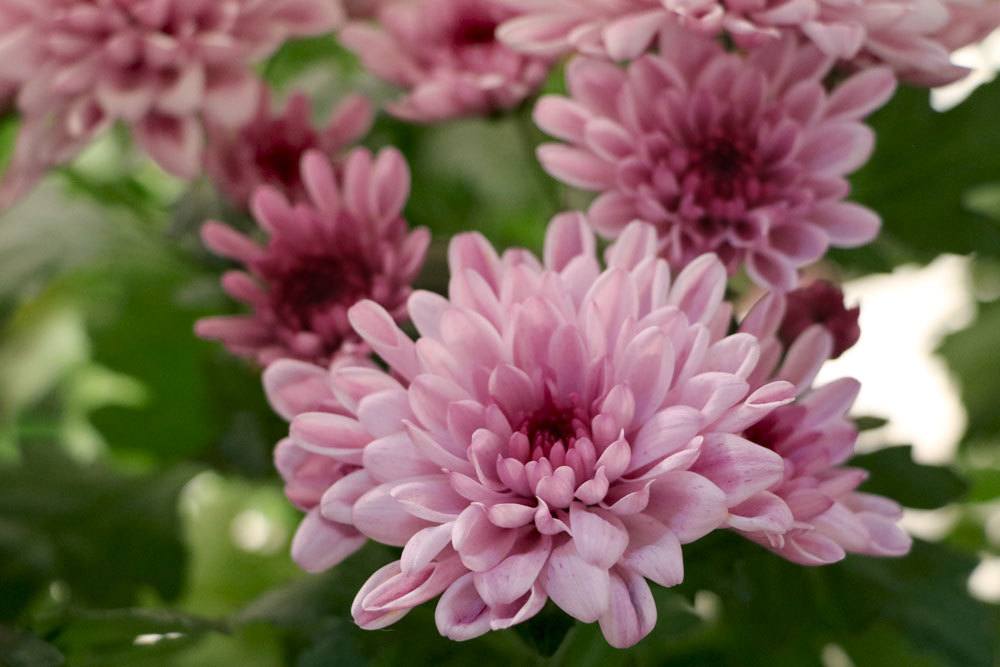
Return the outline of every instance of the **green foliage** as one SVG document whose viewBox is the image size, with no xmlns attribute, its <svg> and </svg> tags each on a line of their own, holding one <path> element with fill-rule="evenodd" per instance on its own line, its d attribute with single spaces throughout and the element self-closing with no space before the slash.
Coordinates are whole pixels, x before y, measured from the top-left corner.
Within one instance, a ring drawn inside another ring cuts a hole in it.
<svg viewBox="0 0 1000 667">
<path fill-rule="evenodd" d="M 965 436 L 967 442 L 995 437 L 1000 431 L 1000 412 L 997 408 L 996 397 L 1000 388 L 1000 355 L 996 354 L 1000 343 L 1000 300 L 989 303 L 980 304 L 978 315 L 970 326 L 947 337 L 938 350 L 948 364 L 959 386 L 968 416 L 968 424 Z"/>
<path fill-rule="evenodd" d="M 860 490 L 893 498 L 904 506 L 916 509 L 935 509 L 962 498 L 967 489 L 967 483 L 948 467 L 921 465 L 913 461 L 910 446 L 893 446 L 869 454 L 856 456 L 850 464 L 867 470 L 872 474 Z"/>
<path fill-rule="evenodd" d="M 889 421 L 881 417 L 869 416 L 861 416 L 854 419 L 855 425 L 860 432 L 874 430 L 885 426 Z"/>
<path fill-rule="evenodd" d="M 901 88 L 887 106 L 874 115 L 870 122 L 877 135 L 877 147 L 871 161 L 853 177 L 853 198 L 871 207 L 882 216 L 884 224 L 879 238 L 867 247 L 836 252 L 837 260 L 863 271 L 886 271 L 904 262 L 927 262 L 942 253 L 1000 255 L 1000 226 L 995 214 L 984 214 L 983 207 L 993 200 L 987 194 L 1000 185 L 1000 125 L 996 121 L 996 110 L 1000 105 L 1000 84 L 999 80 L 978 88 L 967 101 L 948 111 L 939 113 L 929 107 L 927 91 L 910 88 Z"/>
<path fill-rule="evenodd" d="M 0 667 L 59 667 L 65 663 L 64 656 L 53 646 L 29 634 L 18 632 L 0 625 Z"/>
<path fill-rule="evenodd" d="M 105 608 L 133 604 L 148 587 L 165 600 L 175 600 L 182 592 L 185 549 L 180 539 L 176 500 L 180 489 L 192 474 L 189 468 L 166 469 L 153 475 L 126 476 L 100 465 L 82 465 L 72 461 L 57 446 L 41 444 L 23 448 L 20 463 L 0 467 L 0 618 L 14 619 L 55 580 L 65 587 L 59 595 L 81 603 Z"/>
</svg>

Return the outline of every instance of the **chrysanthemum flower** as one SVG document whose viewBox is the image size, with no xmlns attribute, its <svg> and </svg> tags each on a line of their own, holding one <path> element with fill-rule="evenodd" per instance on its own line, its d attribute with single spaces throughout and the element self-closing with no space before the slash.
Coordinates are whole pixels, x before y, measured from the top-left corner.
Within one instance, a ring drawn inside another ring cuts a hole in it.
<svg viewBox="0 0 1000 667">
<path fill-rule="evenodd" d="M 850 189 L 845 177 L 868 159 L 875 136 L 860 120 L 891 97 L 895 82 L 889 69 L 874 68 L 852 76 L 828 94 L 822 84 L 832 61 L 813 48 L 797 46 L 793 40 L 772 41 L 746 57 L 724 51 L 715 41 L 679 32 L 668 38 L 670 55 L 645 55 L 625 70 L 599 59 L 577 58 L 567 68 L 570 97 L 545 96 L 536 105 L 535 120 L 543 130 L 567 143 L 541 145 L 537 155 L 548 172 L 569 185 L 603 193 L 590 206 L 589 218 L 599 232 L 612 238 L 635 218 L 655 224 L 661 237 L 661 253 L 677 268 L 706 252 L 716 252 L 732 272 L 742 264 L 757 284 L 782 290 L 795 288 L 798 268 L 818 260 L 830 245 L 848 247 L 866 243 L 875 236 L 881 223 L 874 212 L 843 200 Z"/>
<path fill-rule="evenodd" d="M 362 95 L 352 95 L 341 102 L 331 113 L 325 127 L 319 131 L 313 127 L 310 99 L 303 93 L 296 93 L 289 100 L 283 112 L 279 114 L 273 111 L 270 95 L 265 92 L 255 117 L 242 128 L 210 128 L 208 149 L 206 153 L 206 172 L 235 205 L 246 206 L 255 190 L 262 185 L 272 185 L 293 201 L 306 196 L 299 166 L 305 152 L 315 149 L 332 158 L 369 131 L 373 120 L 372 104 Z"/>
<path fill-rule="evenodd" d="M 714 256 L 700 257 L 672 279 L 666 261 L 658 257 L 654 228 L 633 223 L 606 253 L 608 268 L 602 271 L 595 257 L 595 240 L 582 216 L 567 213 L 550 223 L 542 263 L 521 249 L 499 256 L 478 233 L 455 236 L 449 249 L 450 297 L 414 292 L 407 307 L 420 336 L 415 343 L 395 325 L 393 316 L 375 302 L 360 303 L 348 313 L 354 328 L 389 367 L 389 372 L 333 371 L 332 392 L 345 395 L 348 418 L 307 412 L 292 420 L 292 440 L 302 448 L 340 460 L 358 461 L 378 485 L 353 502 L 350 521 L 370 539 L 403 548 L 402 557 L 373 574 L 354 599 L 353 617 L 364 628 L 386 627 L 420 603 L 442 594 L 435 613 L 439 631 L 452 639 L 466 639 L 528 620 L 549 600 L 582 622 L 599 621 L 609 643 L 623 647 L 636 643 L 652 629 L 657 615 L 647 580 L 669 587 L 683 580 L 681 546 L 730 523 L 737 506 L 749 522 L 757 509 L 743 503 L 781 480 L 781 457 L 737 435 L 793 396 L 791 384 L 778 381 L 751 391 L 746 379 L 760 356 L 756 339 L 748 334 L 725 335 L 732 309 L 723 299 L 727 273 Z"/>
<path fill-rule="evenodd" d="M 341 42 L 358 54 L 366 68 L 378 76 L 406 90 L 405 96 L 387 108 L 394 115 L 411 121 L 430 122 L 468 115 L 483 115 L 517 106 L 541 85 L 549 70 L 551 59 L 523 55 L 498 42 L 494 35 L 496 26 L 514 14 L 494 0 L 399 0 L 379 5 L 377 13 L 379 25 L 362 22 L 349 23 L 340 34 Z"/>
<path fill-rule="evenodd" d="M 260 85 L 247 66 L 266 56 L 288 37 L 323 33 L 333 28 L 342 17 L 337 3 L 329 0 L 228 0 L 134 0 L 129 2 L 85 0 L 13 0 L 0 3 L 0 79 L 19 86 L 18 106 L 26 121 L 15 160 L 7 176 L 3 197 L 5 204 L 21 193 L 51 164 L 67 160 L 110 124 L 120 120 L 131 126 L 140 145 L 166 170 L 182 178 L 191 178 L 200 171 L 203 146 L 203 122 L 236 128 L 249 120 L 256 109 Z"/>
<path fill-rule="evenodd" d="M 325 493 L 334 485 L 339 489 L 351 489 L 355 499 L 375 484 L 357 462 L 343 461 L 312 452 L 298 445 L 289 437 L 278 442 L 274 452 L 275 465 L 285 483 L 285 494 L 292 503 L 306 513 L 296 532 L 291 545 L 292 557 L 299 566 L 310 572 L 318 572 L 333 566 L 359 549 L 368 540 L 351 525 L 350 512 L 331 511 L 334 494 L 326 496 L 326 516 L 320 513 L 320 505 Z M 329 387 L 329 370 L 309 363 L 282 358 L 270 365 L 263 373 L 263 384 L 269 401 L 275 412 L 288 421 L 305 412 L 333 415 L 347 415 L 346 411 Z M 341 359 L 332 366 L 364 373 L 367 366 L 354 360 Z"/>
<path fill-rule="evenodd" d="M 766 522 L 736 520 L 730 524 L 744 535 L 796 563 L 819 566 L 842 559 L 847 552 L 878 556 L 902 556 L 909 551 L 912 540 L 897 524 L 903 510 L 893 500 L 856 490 L 867 477 L 867 471 L 842 465 L 853 455 L 858 433 L 854 423 L 846 416 L 861 386 L 854 378 L 844 378 L 814 388 L 814 377 L 836 349 L 840 335 L 835 319 L 832 330 L 822 321 L 806 328 L 787 344 L 780 332 L 789 330 L 789 316 L 798 319 L 793 303 L 786 312 L 783 297 L 773 294 L 760 299 L 743 322 L 740 330 L 761 339 L 762 358 L 750 379 L 751 385 L 782 379 L 795 384 L 796 402 L 779 407 L 745 431 L 744 436 L 781 454 L 786 469 L 780 482 L 747 503 L 782 512 L 776 500 L 781 499 L 795 520 L 791 531 L 781 525 L 769 526 Z"/>
<path fill-rule="evenodd" d="M 900 77 L 918 85 L 939 86 L 961 78 L 968 70 L 951 64 L 948 46 L 935 37 L 948 24 L 952 7 L 964 0 L 758 0 L 750 3 L 743 0 L 613 0 L 598 2 L 591 0 L 505 0 L 522 14 L 501 26 L 498 36 L 513 48 L 528 53 L 550 55 L 574 50 L 591 55 L 608 56 L 616 60 L 632 60 L 648 49 L 661 29 L 672 25 L 711 36 L 725 33 L 741 48 L 751 48 L 790 33 L 808 39 L 831 58 L 860 65 L 883 64 L 892 68 Z"/>
<path fill-rule="evenodd" d="M 327 156 L 309 150 L 302 159 L 302 180 L 309 200 L 292 204 L 274 187 L 262 186 L 254 195 L 252 209 L 257 222 L 270 237 L 263 247 L 223 223 L 209 222 L 202 229 L 203 242 L 216 253 L 245 264 L 246 271 L 231 271 L 222 276 L 223 287 L 232 297 L 248 304 L 253 310 L 251 315 L 202 318 L 195 328 L 201 337 L 221 340 L 235 354 L 255 359 L 263 366 L 284 356 L 325 365 L 338 355 L 357 355 L 366 351 L 350 327 L 346 311 L 361 299 L 372 299 L 397 317 L 402 317 L 412 281 L 421 267 L 430 236 L 423 227 L 410 232 L 401 214 L 409 191 L 409 172 L 401 153 L 391 148 L 382 150 L 374 160 L 366 148 L 352 151 L 336 174 Z"/>
</svg>

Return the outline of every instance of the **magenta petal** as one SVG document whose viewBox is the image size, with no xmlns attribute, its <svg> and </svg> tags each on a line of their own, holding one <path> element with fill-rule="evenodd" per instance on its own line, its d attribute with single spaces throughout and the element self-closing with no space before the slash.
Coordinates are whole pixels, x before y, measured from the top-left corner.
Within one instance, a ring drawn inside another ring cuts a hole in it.
<svg viewBox="0 0 1000 667">
<path fill-rule="evenodd" d="M 360 402 L 365 396 L 380 391 L 395 388 L 401 388 L 399 382 L 384 372 L 378 369 L 359 366 L 343 366 L 332 369 L 330 373 L 330 386 L 338 402 L 342 403 L 350 412 L 356 412 Z"/>
<path fill-rule="evenodd" d="M 491 628 L 495 630 L 506 629 L 530 619 L 543 609 L 548 599 L 542 586 L 536 583 L 528 594 L 509 604 L 504 604 L 493 607 L 491 617 Z"/>
<path fill-rule="evenodd" d="M 614 166 L 586 151 L 559 144 L 544 144 L 537 149 L 537 157 L 547 172 L 562 181 L 579 188 L 588 189 L 603 189 L 614 184 L 615 174 Z"/>
<path fill-rule="evenodd" d="M 669 587 L 682 583 L 684 575 L 684 567 L 680 542 L 670 528 L 646 514 L 637 514 L 623 518 L 629 534 L 629 545 L 622 562 L 637 573 L 662 586 Z"/>
<path fill-rule="evenodd" d="M 440 467 L 425 458 L 405 433 L 395 433 L 368 443 L 363 452 L 362 461 L 364 467 L 372 477 L 381 482 L 387 482 L 406 479 L 415 476 L 430 475 L 440 471 Z"/>
<path fill-rule="evenodd" d="M 809 530 L 787 537 L 784 546 L 780 551 L 783 556 L 794 562 L 804 565 L 823 565 L 837 562 L 843 559 L 846 554 L 843 548 L 831 539 L 813 530 Z"/>
<path fill-rule="evenodd" d="M 576 551 L 587 562 L 605 569 L 609 568 L 617 562 L 629 543 L 629 534 L 621 520 L 612 513 L 596 508 L 585 508 L 577 502 L 570 507 L 570 528 Z"/>
<path fill-rule="evenodd" d="M 515 503 L 499 503 L 491 506 L 488 511 L 488 515 L 490 520 L 493 524 L 503 528 L 517 528 L 527 525 L 532 522 L 536 511 L 536 507 Z"/>
<path fill-rule="evenodd" d="M 595 249 L 595 240 L 583 215 L 579 213 L 563 213 L 554 217 L 548 227 L 545 240 L 544 261 L 545 268 L 555 271 L 561 271 L 575 258 L 581 256 L 592 257 Z"/>
<path fill-rule="evenodd" d="M 518 531 L 499 527 L 490 522 L 485 508 L 481 504 L 475 503 L 465 508 L 456 520 L 452 535 L 452 543 L 467 568 L 476 572 L 483 572 L 497 565 L 508 555 L 518 536 Z"/>
<path fill-rule="evenodd" d="M 669 304 L 675 305 L 685 313 L 691 321 L 704 323 L 709 321 L 723 299 L 727 277 L 725 269 L 716 255 L 703 255 L 687 265 L 676 278 L 670 294 Z"/>
<path fill-rule="evenodd" d="M 765 491 L 755 495 L 730 509 L 729 526 L 741 531 L 752 532 L 764 532 L 782 534 L 791 529 L 794 522 L 794 509 L 777 495 Z"/>
<path fill-rule="evenodd" d="M 549 597 L 562 609 L 571 616 L 585 623 L 590 623 L 599 619 L 610 606 L 610 578 L 607 569 L 588 563 L 577 552 L 571 540 L 553 550 L 544 573 L 543 585 Z"/>
<path fill-rule="evenodd" d="M 870 539 L 866 553 L 879 556 L 902 556 L 909 552 L 912 545 L 912 538 L 892 520 L 874 514 L 864 513 L 860 515 L 869 533 Z"/>
<path fill-rule="evenodd" d="M 333 395 L 328 385 L 327 371 L 319 366 L 296 360 L 284 359 L 271 364 L 263 373 L 262 380 L 269 403 L 280 416 L 289 421 L 301 413 L 319 410 L 324 403 L 333 399 Z"/>
<path fill-rule="evenodd" d="M 414 534 L 407 542 L 403 550 L 400 561 L 401 571 L 405 573 L 411 573 L 423 569 L 443 551 L 451 542 L 452 523 L 446 523 L 422 529 Z"/>
<path fill-rule="evenodd" d="M 292 559 L 307 572 L 319 572 L 331 568 L 362 547 L 368 539 L 352 527 L 324 519 L 317 509 L 313 509 L 305 517 L 297 530 L 291 546 Z"/>
<path fill-rule="evenodd" d="M 453 521 L 468 507 L 468 502 L 453 490 L 448 477 L 442 474 L 408 478 L 393 486 L 390 493 L 409 513 L 431 522 L 442 523 Z"/>
<path fill-rule="evenodd" d="M 784 463 L 781 457 L 773 451 L 731 434 L 724 434 L 706 439 L 702 449 L 702 453 L 692 470 L 706 477 L 725 492 L 728 506 L 735 506 L 759 492 L 769 488 L 781 480 L 784 473 Z"/>
<path fill-rule="evenodd" d="M 361 422 L 374 439 L 402 432 L 404 420 L 414 418 L 409 407 L 407 392 L 401 388 L 394 388 L 369 394 L 362 399 L 358 404 L 356 412 L 358 421 Z"/>
<path fill-rule="evenodd" d="M 360 602 L 360 610 L 367 613 L 382 613 L 400 610 L 408 610 L 438 595 L 463 574 L 463 570 L 457 558 L 453 557 L 440 562 L 435 562 L 418 571 L 410 573 L 402 573 L 398 560 L 393 563 L 392 575 L 379 583 L 365 594 L 356 598 L 356 602 Z"/>
<path fill-rule="evenodd" d="M 682 544 L 690 543 L 723 525 L 727 516 L 726 497 L 724 492 L 705 477 L 688 471 L 678 471 L 665 474 L 650 486 L 650 500 L 645 512 L 667 526 L 675 533 Z"/>
<path fill-rule="evenodd" d="M 468 573 L 452 583 L 439 600 L 435 610 L 435 620 L 438 631 L 443 636 L 456 641 L 463 641 L 477 637 L 490 631 L 490 608 L 479 595 L 473 583 L 473 574 Z"/>
<path fill-rule="evenodd" d="M 599 619 L 602 632 L 609 644 L 617 648 L 627 648 L 634 645 L 651 632 L 655 625 L 657 616 L 656 605 L 648 585 L 643 577 L 625 568 L 615 568 L 610 577 L 609 606 Z"/>
<path fill-rule="evenodd" d="M 415 533 L 429 525 L 427 521 L 415 517 L 398 501 L 391 496 L 392 484 L 384 484 L 369 491 L 359 498 L 353 509 L 353 524 L 372 539 L 393 546 L 403 546 Z"/>
<path fill-rule="evenodd" d="M 362 602 L 371 592 L 400 573 L 399 561 L 395 561 L 384 566 L 372 574 L 356 595 L 352 604 L 351 612 L 355 622 L 362 628 L 370 630 L 380 629 L 392 624 L 407 614 L 411 610 L 407 608 L 375 612 L 370 612 L 363 609 Z"/>
<path fill-rule="evenodd" d="M 616 648 L 627 648 L 636 644 L 652 631 L 656 623 L 656 603 L 646 581 L 640 575 L 625 568 L 616 568 L 611 574 L 611 599 L 607 611 L 600 617 L 601 631 L 610 644 Z"/>
<path fill-rule="evenodd" d="M 632 443 L 631 459 L 628 468 L 629 472 L 641 469 L 644 466 L 657 461 L 681 449 L 697 434 L 703 423 L 702 415 L 695 409 L 685 406 L 671 406 L 653 415 L 651 419 L 643 424 Z"/>
<path fill-rule="evenodd" d="M 326 489 L 321 499 L 320 508 L 324 518 L 346 524 L 353 522 L 353 506 L 358 499 L 377 484 L 363 468 L 352 472 L 342 477 Z"/>
<path fill-rule="evenodd" d="M 331 456 L 348 463 L 361 464 L 363 448 L 370 440 L 370 436 L 358 421 L 346 416 L 320 412 L 298 414 L 292 422 L 290 432 L 292 439 L 301 447 L 310 451 Z"/>
<path fill-rule="evenodd" d="M 551 550 L 552 538 L 544 535 L 523 538 L 521 544 L 501 562 L 489 570 L 475 573 L 474 578 L 475 585 L 481 596 L 490 606 L 494 606 L 512 603 L 530 591 L 534 585 L 548 559 Z"/>
</svg>

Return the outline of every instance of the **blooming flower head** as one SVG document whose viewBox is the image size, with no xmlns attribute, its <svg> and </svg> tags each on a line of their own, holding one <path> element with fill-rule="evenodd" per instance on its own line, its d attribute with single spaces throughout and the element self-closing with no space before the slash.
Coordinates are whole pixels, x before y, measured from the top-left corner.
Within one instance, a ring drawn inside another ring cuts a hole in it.
<svg viewBox="0 0 1000 667">
<path fill-rule="evenodd" d="M 325 365 L 339 355 L 362 355 L 365 351 L 348 323 L 347 310 L 361 299 L 373 299 L 397 317 L 402 317 L 410 285 L 422 265 L 430 235 L 422 228 L 409 232 L 401 213 L 409 191 L 409 172 L 401 153 L 388 147 L 374 157 L 365 149 L 354 149 L 336 174 L 328 158 L 317 151 L 308 151 L 302 159 L 301 178 L 309 199 L 292 204 L 273 186 L 262 186 L 254 195 L 252 209 L 258 223 L 270 238 L 264 247 L 222 223 L 208 222 L 201 231 L 205 244 L 216 253 L 244 264 L 246 271 L 230 271 L 223 276 L 222 285 L 230 295 L 252 307 L 251 315 L 202 318 L 195 329 L 201 337 L 220 340 L 235 354 L 255 359 L 264 366 L 284 356 Z"/>
<path fill-rule="evenodd" d="M 853 378 L 844 378 L 819 386 L 813 386 L 814 378 L 824 363 L 834 354 L 842 334 L 836 318 L 810 325 L 786 344 L 784 333 L 798 327 L 799 314 L 792 298 L 786 304 L 780 295 L 771 294 L 758 301 L 739 329 L 761 339 L 762 358 L 750 379 L 751 385 L 782 379 L 795 384 L 796 402 L 777 408 L 745 431 L 744 436 L 780 454 L 786 469 L 780 482 L 748 502 L 749 506 L 770 507 L 771 516 L 783 516 L 782 501 L 794 520 L 791 530 L 759 520 L 736 520 L 729 524 L 743 534 L 797 564 L 822 565 L 842 559 L 847 552 L 878 556 L 902 556 L 909 551 L 912 540 L 897 524 L 903 512 L 898 504 L 887 498 L 856 490 L 867 477 L 866 471 L 842 465 L 853 455 L 858 432 L 847 414 L 861 386 Z M 769 514 L 762 509 L 758 516 Z"/>
<path fill-rule="evenodd" d="M 878 231 L 880 219 L 868 209 L 842 201 L 850 189 L 845 176 L 864 163 L 872 150 L 875 134 L 859 120 L 888 99 L 895 87 L 891 72 L 881 67 L 853 75 L 828 94 L 821 83 L 830 70 L 831 60 L 813 47 L 800 47 L 792 40 L 772 41 L 745 57 L 724 51 L 715 41 L 676 32 L 662 55 L 644 55 L 625 70 L 600 59 L 576 58 L 566 73 L 571 97 L 545 96 L 536 105 L 535 120 L 543 130 L 567 143 L 541 145 L 537 155 L 548 172 L 567 184 L 601 193 L 590 207 L 589 218 L 599 232 L 613 238 L 634 218 L 655 224 L 661 237 L 661 252 L 673 266 L 682 266 L 704 252 L 716 252 L 732 272 L 742 264 L 756 283 L 783 291 L 796 287 L 798 268 L 818 260 L 830 245 L 848 247 L 869 242 Z"/>
<path fill-rule="evenodd" d="M 305 571 L 316 572 L 332 567 L 357 550 L 367 541 L 351 524 L 350 501 L 373 486 L 371 479 L 356 462 L 339 460 L 309 451 L 287 437 L 277 444 L 274 453 L 275 466 L 285 482 L 285 494 L 291 502 L 306 513 L 297 530 L 291 546 L 292 557 Z M 296 416 L 307 412 L 331 415 L 345 415 L 346 411 L 329 387 L 329 370 L 309 363 L 290 359 L 280 359 L 269 366 L 263 373 L 263 385 L 272 408 L 284 419 L 290 421 Z M 331 368 L 352 368 L 363 373 L 369 365 L 341 358 Z M 335 484 L 340 491 L 350 490 L 351 495 L 346 502 L 336 493 L 323 496 Z M 349 511 L 336 511 L 338 501 Z M 320 503 L 325 500 L 325 515 L 320 513 Z"/>
<path fill-rule="evenodd" d="M 550 59 L 516 53 L 495 39 L 495 26 L 514 15 L 495 0 L 398 0 L 380 5 L 377 12 L 379 26 L 360 22 L 351 23 L 341 31 L 341 42 L 358 54 L 365 66 L 378 76 L 407 90 L 405 97 L 387 107 L 394 115 L 411 121 L 430 122 L 468 115 L 482 115 L 516 106 L 536 90 L 544 81 L 551 63 Z"/>
<path fill-rule="evenodd" d="M 506 0 L 522 14 L 502 26 L 498 34 L 504 42 L 523 52 L 549 55 L 573 50 L 618 60 L 632 60 L 648 49 L 661 29 L 677 26 L 712 37 L 724 33 L 740 48 L 751 48 L 786 35 L 808 39 L 828 57 L 861 65 L 885 64 L 911 83 L 931 86 L 942 85 L 961 78 L 968 70 L 951 64 L 948 44 L 939 40 L 936 35 L 948 25 L 953 7 L 977 0 L 762 0 L 747 2 L 743 0 L 610 0 L 602 3 L 589 0 Z"/>
<path fill-rule="evenodd" d="M 350 520 L 360 532 L 381 543 L 403 547 L 401 559 L 377 570 L 359 592 L 352 607 L 355 620 L 365 629 L 389 626 L 415 606 L 442 593 L 435 615 L 440 633 L 463 640 L 522 622 L 538 612 L 548 599 L 584 623 L 598 621 L 609 643 L 622 647 L 636 643 L 652 629 L 657 612 L 646 579 L 668 587 L 683 579 L 681 546 L 733 521 L 734 509 L 780 480 L 783 468 L 780 456 L 737 435 L 792 397 L 793 386 L 780 380 L 751 390 L 747 380 L 759 357 L 758 341 L 748 334 L 726 335 L 732 309 L 723 299 L 727 273 L 714 256 L 700 257 L 672 279 L 668 265 L 657 254 L 655 230 L 642 222 L 629 226 L 606 254 L 606 271 L 596 261 L 594 237 L 580 214 L 563 214 L 548 227 L 543 263 L 522 249 L 499 256 L 479 234 L 455 236 L 448 251 L 451 276 L 448 298 L 425 292 L 412 294 L 407 308 L 420 337 L 414 342 L 397 327 L 391 314 L 373 302 L 359 303 L 348 313 L 354 328 L 391 370 L 333 370 L 330 384 L 350 416 L 304 413 L 292 420 L 292 440 L 305 450 L 359 463 L 377 484 L 354 502 Z M 740 518 L 752 522 L 756 508 L 746 507 Z"/>
<path fill-rule="evenodd" d="M 206 157 L 208 174 L 234 204 L 247 206 L 253 193 L 260 185 L 269 184 L 277 188 L 290 199 L 301 199 L 306 195 L 299 167 L 303 153 L 314 149 L 332 158 L 371 129 L 373 112 L 370 102 L 362 95 L 352 95 L 333 110 L 325 128 L 317 131 L 312 124 L 310 100 L 304 93 L 297 93 L 291 96 L 282 114 L 273 112 L 270 95 L 264 92 L 256 116 L 246 125 L 238 129 L 212 128 Z"/>
<path fill-rule="evenodd" d="M 234 128 L 248 121 L 256 108 L 260 85 L 247 66 L 266 56 L 288 37 L 323 33 L 340 22 L 339 4 L 325 0 L 231 0 L 223 3 L 218 0 L 14 0 L 0 4 L 0 80 L 19 85 L 18 107 L 26 120 L 19 149 L 6 182 L 5 202 L 20 194 L 51 164 L 69 159 L 104 128 L 119 120 L 131 126 L 140 145 L 166 170 L 182 178 L 194 177 L 200 168 L 203 145 L 203 121 Z"/>
</svg>

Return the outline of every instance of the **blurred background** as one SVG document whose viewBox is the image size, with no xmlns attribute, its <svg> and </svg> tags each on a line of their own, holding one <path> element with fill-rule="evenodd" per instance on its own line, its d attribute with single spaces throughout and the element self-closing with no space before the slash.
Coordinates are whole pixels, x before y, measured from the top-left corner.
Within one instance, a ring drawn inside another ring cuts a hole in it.
<svg viewBox="0 0 1000 667">
<path fill-rule="evenodd" d="M 196 230 L 209 217 L 249 229 L 251 222 L 225 204 L 206 182 L 185 187 L 136 154 L 124 132 L 111 133 L 0 219 L 0 664 L 14 667 L 54 665 L 386 665 L 405 664 L 700 665 L 899 665 L 985 667 L 997 664 L 1000 604 L 1000 82 L 992 81 L 1000 56 L 1000 35 L 957 56 L 976 70 L 969 80 L 933 93 L 905 89 L 872 120 L 879 136 L 875 157 L 854 179 L 855 198 L 883 214 L 885 229 L 873 246 L 837 253 L 815 273 L 846 281 L 848 300 L 862 304 L 862 342 L 823 371 L 824 380 L 851 374 L 864 382 L 856 414 L 864 430 L 857 463 L 875 473 L 867 489 L 894 497 L 908 507 L 905 525 L 920 539 L 909 557 L 894 562 L 856 557 L 820 570 L 793 566 L 731 535 L 714 535 L 685 548 L 688 576 L 682 587 L 657 591 L 658 630 L 628 653 L 608 648 L 596 628 L 546 614 L 524 626 L 459 645 L 437 637 L 426 605 L 389 630 L 365 633 L 352 626 L 349 602 L 369 572 L 392 558 L 390 549 L 371 545 L 326 576 L 306 576 L 291 563 L 287 549 L 299 515 L 285 500 L 269 452 L 287 428 L 266 406 L 256 371 L 191 333 L 197 317 L 235 310 L 216 285 L 225 264 L 201 249 Z M 539 248 L 545 223 L 554 212 L 587 203 L 545 175 L 532 157 L 540 137 L 526 108 L 501 118 L 416 127 L 380 116 L 366 144 L 399 146 L 410 162 L 414 184 L 406 216 L 436 236 L 420 286 L 441 290 L 445 284 L 444 249 L 453 232 L 477 228 L 498 245 Z M 326 38 L 288 43 L 261 71 L 280 96 L 301 89 L 316 97 L 319 115 L 350 89 L 382 99 L 390 94 L 360 72 L 354 60 Z M 9 156 L 18 121 L 9 116 L 0 123 L 0 156 Z"/>
</svg>

